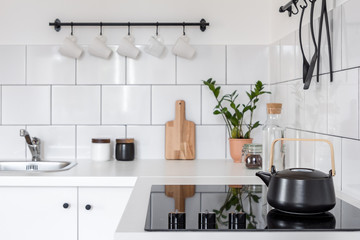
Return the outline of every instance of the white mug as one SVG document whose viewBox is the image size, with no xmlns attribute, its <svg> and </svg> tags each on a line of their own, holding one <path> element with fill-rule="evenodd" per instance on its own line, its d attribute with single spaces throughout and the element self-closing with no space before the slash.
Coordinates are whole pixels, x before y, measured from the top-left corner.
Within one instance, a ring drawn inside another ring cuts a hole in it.
<svg viewBox="0 0 360 240">
<path fill-rule="evenodd" d="M 188 59 L 192 59 L 194 56 L 196 52 L 195 48 L 191 46 L 188 42 L 189 42 L 189 38 L 183 35 L 184 36 L 179 37 L 173 47 L 172 52 L 177 56 Z"/>
<path fill-rule="evenodd" d="M 77 40 L 75 36 L 70 36 L 65 38 L 62 45 L 60 46 L 59 51 L 63 56 L 67 56 L 68 57 L 77 59 L 82 55 L 83 51 L 81 47 L 76 43 Z"/>
<path fill-rule="evenodd" d="M 144 48 L 145 52 L 156 57 L 161 57 L 165 50 L 165 46 L 161 38 L 157 36 L 151 36 L 148 42 L 149 44 Z"/>
<path fill-rule="evenodd" d="M 102 36 L 97 36 L 89 46 L 88 50 L 91 55 L 106 59 L 107 59 L 111 56 L 112 52 L 112 51 L 106 44 L 106 37 Z"/>
<path fill-rule="evenodd" d="M 118 54 L 135 59 L 137 58 L 140 52 L 140 51 L 134 44 L 134 39 L 132 36 L 128 35 L 121 39 L 120 43 L 117 50 Z"/>
</svg>

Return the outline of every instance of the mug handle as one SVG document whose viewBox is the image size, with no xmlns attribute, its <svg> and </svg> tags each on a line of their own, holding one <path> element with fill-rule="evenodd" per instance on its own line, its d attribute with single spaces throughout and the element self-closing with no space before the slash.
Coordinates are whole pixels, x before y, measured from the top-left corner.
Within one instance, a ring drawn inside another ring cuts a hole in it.
<svg viewBox="0 0 360 240">
<path fill-rule="evenodd" d="M 330 147 L 331 156 L 332 174 L 332 176 L 335 176 L 335 169 L 334 150 L 333 145 L 330 141 L 323 139 L 303 139 L 285 138 L 278 138 L 280 139 L 276 139 L 272 142 L 270 156 L 270 166 L 269 170 L 271 173 L 271 168 L 273 164 L 273 160 L 274 156 L 273 157 L 274 150 L 274 146 L 276 142 L 281 141 L 308 141 L 323 142 L 327 143 Z"/>
</svg>

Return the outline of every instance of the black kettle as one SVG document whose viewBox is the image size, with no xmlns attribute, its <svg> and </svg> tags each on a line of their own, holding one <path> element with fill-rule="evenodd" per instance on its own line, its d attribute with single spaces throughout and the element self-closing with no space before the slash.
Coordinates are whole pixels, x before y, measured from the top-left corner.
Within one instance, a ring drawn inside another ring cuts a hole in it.
<svg viewBox="0 0 360 240">
<path fill-rule="evenodd" d="M 335 206 L 336 202 L 333 180 L 332 176 L 335 176 L 335 171 L 334 152 L 332 143 L 330 141 L 322 139 L 293 139 L 282 138 L 273 140 L 270 156 L 270 172 L 257 172 L 256 176 L 260 177 L 268 187 L 267 200 L 270 205 L 276 209 L 286 212 L 298 214 L 313 214 L 322 213 L 330 210 Z M 327 174 L 317 170 L 306 168 L 294 168 L 277 171 L 273 163 L 273 154 L 274 146 L 277 141 L 321 141 L 329 144 L 331 152 L 331 156 L 332 170 Z"/>
</svg>

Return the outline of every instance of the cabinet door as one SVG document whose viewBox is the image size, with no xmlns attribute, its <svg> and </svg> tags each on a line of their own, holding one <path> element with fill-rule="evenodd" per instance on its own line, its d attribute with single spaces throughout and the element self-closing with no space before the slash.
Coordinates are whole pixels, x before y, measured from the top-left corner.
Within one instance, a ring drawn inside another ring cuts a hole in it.
<svg viewBox="0 0 360 240">
<path fill-rule="evenodd" d="M 132 190 L 132 188 L 122 188 L 114 187 L 98 188 L 90 187 L 92 188 L 80 187 L 79 190 L 79 240 L 113 240 L 116 229 L 129 198 Z"/>
<path fill-rule="evenodd" d="M 67 187 L 0 187 L 0 239 L 13 240 L 20 240 L 24 239 L 33 240 L 77 240 L 77 188 Z M 63 203 L 68 203 L 69 207 L 65 208 Z"/>
</svg>

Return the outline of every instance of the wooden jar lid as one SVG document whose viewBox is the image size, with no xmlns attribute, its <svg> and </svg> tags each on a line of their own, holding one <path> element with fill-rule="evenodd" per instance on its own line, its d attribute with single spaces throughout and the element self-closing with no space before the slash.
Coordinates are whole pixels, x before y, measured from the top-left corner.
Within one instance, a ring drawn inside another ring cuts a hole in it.
<svg viewBox="0 0 360 240">
<path fill-rule="evenodd" d="M 134 143 L 134 139 L 133 138 L 130 138 L 126 139 L 116 139 L 116 143 Z"/>
<path fill-rule="evenodd" d="M 282 106 L 282 104 L 280 103 L 268 103 L 267 106 L 267 113 L 270 114 L 281 114 Z"/>
<path fill-rule="evenodd" d="M 110 143 L 110 139 L 106 138 L 93 138 L 92 141 L 92 143 Z"/>
</svg>

